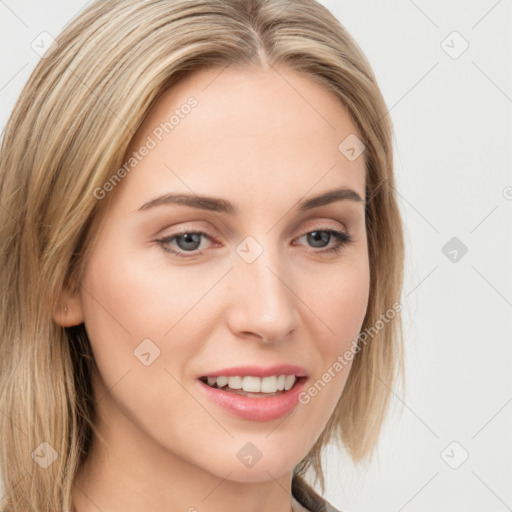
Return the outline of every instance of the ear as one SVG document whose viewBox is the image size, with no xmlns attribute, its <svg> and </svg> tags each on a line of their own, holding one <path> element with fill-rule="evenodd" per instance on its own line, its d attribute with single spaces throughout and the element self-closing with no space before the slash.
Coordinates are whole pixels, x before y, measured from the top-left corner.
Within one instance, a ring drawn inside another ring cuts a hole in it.
<svg viewBox="0 0 512 512">
<path fill-rule="evenodd" d="M 69 327 L 78 325 L 84 322 L 84 318 L 82 304 L 80 294 L 77 292 L 63 291 L 63 292 L 52 313 L 52 317 L 57 324 L 64 327 Z"/>
</svg>

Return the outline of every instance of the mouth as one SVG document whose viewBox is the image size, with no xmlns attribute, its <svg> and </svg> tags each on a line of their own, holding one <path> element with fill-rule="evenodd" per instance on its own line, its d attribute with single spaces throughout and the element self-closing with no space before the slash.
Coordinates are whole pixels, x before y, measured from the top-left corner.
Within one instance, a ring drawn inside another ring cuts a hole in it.
<svg viewBox="0 0 512 512">
<path fill-rule="evenodd" d="M 236 376 L 203 376 L 198 379 L 211 388 L 220 390 L 225 392 L 247 397 L 258 398 L 273 397 L 283 395 L 304 382 L 308 378 L 305 376 L 298 376 L 291 374 L 276 375 L 261 377 L 248 375 L 244 376 L 240 375 Z"/>
<path fill-rule="evenodd" d="M 234 369 L 227 370 L 231 375 L 217 375 L 212 374 L 199 377 L 196 381 L 201 391 L 208 400 L 228 413 L 249 421 L 257 421 L 261 422 L 275 420 L 292 412 L 299 404 L 299 397 L 305 388 L 308 377 L 306 373 L 298 370 L 302 375 L 293 374 L 289 366 L 277 371 L 275 375 L 270 374 L 270 368 L 260 372 L 265 376 L 245 375 L 235 375 L 239 371 Z M 285 370 L 289 373 L 279 373 Z M 254 373 L 258 373 L 257 369 Z"/>
</svg>

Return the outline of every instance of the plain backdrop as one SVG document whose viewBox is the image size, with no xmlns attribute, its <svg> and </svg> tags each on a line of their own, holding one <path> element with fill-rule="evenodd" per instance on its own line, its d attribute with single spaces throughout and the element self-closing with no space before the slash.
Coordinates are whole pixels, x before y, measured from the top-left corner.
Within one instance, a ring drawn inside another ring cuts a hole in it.
<svg viewBox="0 0 512 512">
<path fill-rule="evenodd" d="M 334 447 L 326 452 L 327 478 L 326 498 L 343 511 L 362 512 L 434 511 L 439 512 L 499 512 L 512 509 L 512 320 L 512 236 L 512 175 L 511 171 L 512 97 L 512 0 L 433 1 L 322 0 L 359 43 L 373 67 L 388 106 L 395 129 L 397 188 L 405 224 L 407 249 L 406 282 L 403 296 L 407 363 L 406 389 L 393 389 L 392 413 L 387 420 L 375 459 L 368 465 L 356 466 Z M 40 56 L 30 46 L 43 31 L 55 36 L 88 3 L 83 0 L 0 0 L 0 129 L 4 127 L 16 99 Z"/>
</svg>

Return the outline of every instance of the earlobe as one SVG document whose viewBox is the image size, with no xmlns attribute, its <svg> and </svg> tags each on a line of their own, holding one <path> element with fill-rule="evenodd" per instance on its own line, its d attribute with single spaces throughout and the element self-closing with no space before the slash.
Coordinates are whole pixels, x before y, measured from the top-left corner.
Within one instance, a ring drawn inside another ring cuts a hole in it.
<svg viewBox="0 0 512 512">
<path fill-rule="evenodd" d="M 72 294 L 65 293 L 58 305 L 54 310 L 52 316 L 55 322 L 60 326 L 67 327 L 78 325 L 84 322 L 84 317 L 80 298 L 78 294 L 70 295 Z"/>
</svg>

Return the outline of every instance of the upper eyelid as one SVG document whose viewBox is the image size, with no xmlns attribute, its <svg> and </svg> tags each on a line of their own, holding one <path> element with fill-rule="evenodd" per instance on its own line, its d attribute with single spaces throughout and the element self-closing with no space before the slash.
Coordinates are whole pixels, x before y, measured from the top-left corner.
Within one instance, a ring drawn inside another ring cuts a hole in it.
<svg viewBox="0 0 512 512">
<path fill-rule="evenodd" d="M 348 230 L 345 224 L 339 220 L 332 219 L 328 220 L 322 220 L 308 221 L 308 227 L 300 230 L 301 236 L 316 230 L 325 230 L 340 231 L 348 234 Z M 200 232 L 206 234 L 212 238 L 216 238 L 216 235 L 210 234 L 210 229 L 193 226 L 189 228 L 177 228 L 177 231 L 159 238 L 168 238 L 174 236 L 178 236 L 182 234 L 194 232 Z M 291 228 L 286 230 L 286 233 L 295 232 L 297 228 Z M 327 224 L 329 222 L 334 222 L 339 225 L 335 227 Z M 234 230 L 230 228 L 227 229 L 230 235 L 234 234 Z M 188 221 L 185 221 L 180 224 L 188 224 Z M 193 223 L 195 221 L 189 221 Z"/>
<path fill-rule="evenodd" d="M 210 234 L 209 230 L 202 228 L 197 228 L 193 227 L 191 228 L 178 229 L 176 232 L 171 233 L 168 235 L 164 235 L 159 238 L 171 238 L 173 237 L 191 233 L 198 233 L 207 235 L 211 238 L 215 238 L 215 235 Z M 348 231 L 344 228 L 338 228 L 326 225 L 321 223 L 312 227 L 306 228 L 300 231 L 299 237 L 312 232 L 317 231 L 336 231 L 343 232 L 348 234 Z"/>
</svg>

